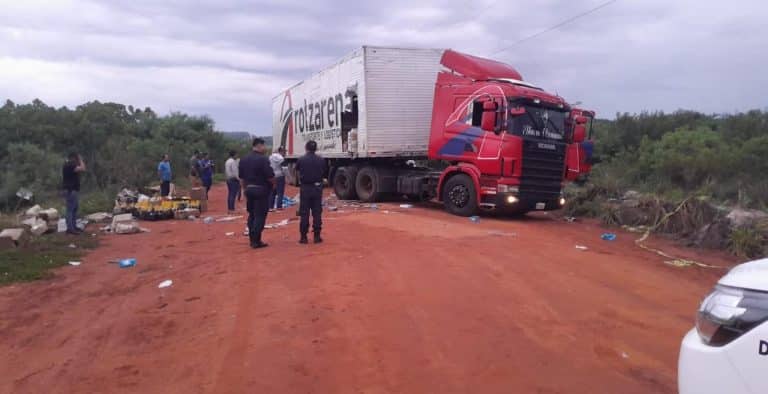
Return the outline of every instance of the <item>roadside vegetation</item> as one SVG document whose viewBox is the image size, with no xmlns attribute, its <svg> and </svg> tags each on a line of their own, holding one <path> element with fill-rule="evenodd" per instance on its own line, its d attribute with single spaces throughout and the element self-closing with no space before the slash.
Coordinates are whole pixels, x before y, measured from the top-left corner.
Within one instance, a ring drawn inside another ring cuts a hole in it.
<svg viewBox="0 0 768 394">
<path fill-rule="evenodd" d="M 39 204 L 46 208 L 56 208 L 63 216 L 65 204 L 60 196 L 61 171 L 65 156 L 72 151 L 80 152 L 88 168 L 82 176 L 80 211 L 82 215 L 101 211 L 112 212 L 116 193 L 122 188 L 139 189 L 157 183 L 156 166 L 163 152 L 170 155 L 176 185 L 182 189 L 188 187 L 188 160 L 194 150 L 209 152 L 216 163 L 216 169 L 222 171 L 230 149 L 246 152 L 250 144 L 242 138 L 230 138 L 216 131 L 214 122 L 206 116 L 191 116 L 181 113 L 159 116 L 149 108 L 141 109 L 114 103 L 89 102 L 72 109 L 66 107 L 54 108 L 36 100 L 29 104 L 18 105 L 9 101 L 0 107 L 0 196 L 0 229 L 20 227 L 16 213 L 31 205 Z M 55 233 L 37 237 L 27 237 L 18 249 L 0 250 L 0 285 L 49 277 L 51 269 L 76 260 L 98 244 L 98 237 L 87 236 L 73 237 Z M 20 188 L 26 188 L 34 193 L 33 201 L 22 201 L 15 195 Z"/>
<path fill-rule="evenodd" d="M 768 112 L 756 110 L 728 115 L 710 115 L 689 111 L 643 113 L 635 115 L 621 114 L 614 120 L 598 120 L 595 125 L 595 154 L 603 161 L 595 166 L 587 185 L 569 187 L 570 202 L 565 213 L 572 216 L 588 216 L 600 218 L 605 224 L 644 228 L 653 227 L 655 231 L 688 240 L 692 245 L 726 249 L 741 257 L 756 257 L 768 254 L 768 224 L 764 212 L 768 206 Z"/>
<path fill-rule="evenodd" d="M 35 193 L 35 203 L 60 208 L 59 194 L 62 164 L 69 151 L 78 151 L 85 161 L 88 169 L 82 176 L 83 189 L 81 212 L 111 210 L 115 194 L 121 187 L 141 188 L 157 181 L 156 166 L 163 152 L 170 155 L 176 184 L 185 187 L 189 158 L 194 150 L 208 152 L 215 161 L 217 170 L 222 170 L 230 148 L 245 152 L 248 143 L 241 139 L 231 139 L 216 131 L 214 121 L 206 116 L 191 116 L 181 113 L 159 116 L 150 108 L 141 109 L 114 103 L 89 102 L 72 109 L 65 107 L 55 108 L 37 100 L 29 104 L 16 104 L 8 100 L 0 109 L 0 171 L 3 175 L 0 184 L 0 210 L 10 211 L 16 208 L 18 201 L 16 193 L 21 186 Z"/>
</svg>

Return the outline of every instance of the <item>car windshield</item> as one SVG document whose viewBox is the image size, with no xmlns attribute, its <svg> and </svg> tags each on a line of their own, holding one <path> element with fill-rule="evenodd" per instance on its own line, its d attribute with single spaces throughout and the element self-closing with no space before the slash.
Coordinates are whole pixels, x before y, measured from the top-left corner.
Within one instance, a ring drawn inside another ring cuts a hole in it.
<svg viewBox="0 0 768 394">
<path fill-rule="evenodd" d="M 508 124 L 508 131 L 512 134 L 527 137 L 554 140 L 564 140 L 566 112 L 559 111 L 552 109 L 541 107 L 528 105 L 524 105 L 525 113 L 517 116 L 512 117 Z"/>
</svg>

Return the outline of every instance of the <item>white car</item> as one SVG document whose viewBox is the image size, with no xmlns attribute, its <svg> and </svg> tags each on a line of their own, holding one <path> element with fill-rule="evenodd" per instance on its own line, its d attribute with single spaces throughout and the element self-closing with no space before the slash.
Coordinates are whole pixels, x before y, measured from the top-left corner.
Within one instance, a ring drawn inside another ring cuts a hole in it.
<svg viewBox="0 0 768 394">
<path fill-rule="evenodd" d="M 684 337 L 681 347 L 678 366 L 678 385 L 680 394 L 763 394 L 768 393 L 768 258 L 738 265 L 719 280 L 714 289 L 704 300 L 699 309 L 695 328 Z"/>
</svg>

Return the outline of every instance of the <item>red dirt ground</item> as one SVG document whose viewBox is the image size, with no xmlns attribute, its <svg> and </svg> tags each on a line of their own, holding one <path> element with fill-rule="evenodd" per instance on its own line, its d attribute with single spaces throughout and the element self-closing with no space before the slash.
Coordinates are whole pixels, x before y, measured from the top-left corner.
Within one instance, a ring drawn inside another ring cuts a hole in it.
<svg viewBox="0 0 768 394">
<path fill-rule="evenodd" d="M 380 204 L 379 210 L 342 208 L 325 214 L 324 245 L 297 245 L 297 222 L 264 232 L 269 249 L 251 250 L 242 234 L 244 221 L 208 223 L 183 221 L 145 223 L 152 233 L 103 236 L 102 246 L 84 259 L 82 266 L 60 268 L 53 280 L 0 287 L 0 392 L 7 393 L 542 393 L 675 393 L 678 343 L 692 325 L 697 305 L 724 270 L 672 267 L 632 243 L 638 235 L 620 231 L 615 242 L 601 241 L 602 228 L 594 223 L 565 223 L 540 214 L 521 219 L 482 218 L 479 223 L 449 215 L 436 207 L 399 208 L 397 204 Z M 734 262 L 722 255 L 679 249 L 668 241 L 656 239 L 650 242 L 671 252 L 712 264 L 731 266 Z M 224 189 L 217 186 L 212 193 L 210 216 L 224 215 Z M 123 270 L 107 261 L 136 256 L 138 265 Z M 294 217 L 295 208 L 269 216 L 268 223 Z M 161 291 L 157 284 L 171 278 L 174 285 Z M 590 247 L 586 252 L 575 249 L 576 243 Z"/>
</svg>

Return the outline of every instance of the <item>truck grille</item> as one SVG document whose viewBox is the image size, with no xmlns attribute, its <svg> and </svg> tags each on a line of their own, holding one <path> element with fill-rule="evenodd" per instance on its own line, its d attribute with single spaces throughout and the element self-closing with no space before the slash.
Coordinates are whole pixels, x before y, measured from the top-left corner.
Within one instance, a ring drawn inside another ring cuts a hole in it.
<svg viewBox="0 0 768 394">
<path fill-rule="evenodd" d="M 523 143 L 522 174 L 519 189 L 521 197 L 528 200 L 549 201 L 557 199 L 560 194 L 564 168 L 565 152 L 566 144 L 543 140 L 525 139 Z"/>
</svg>

